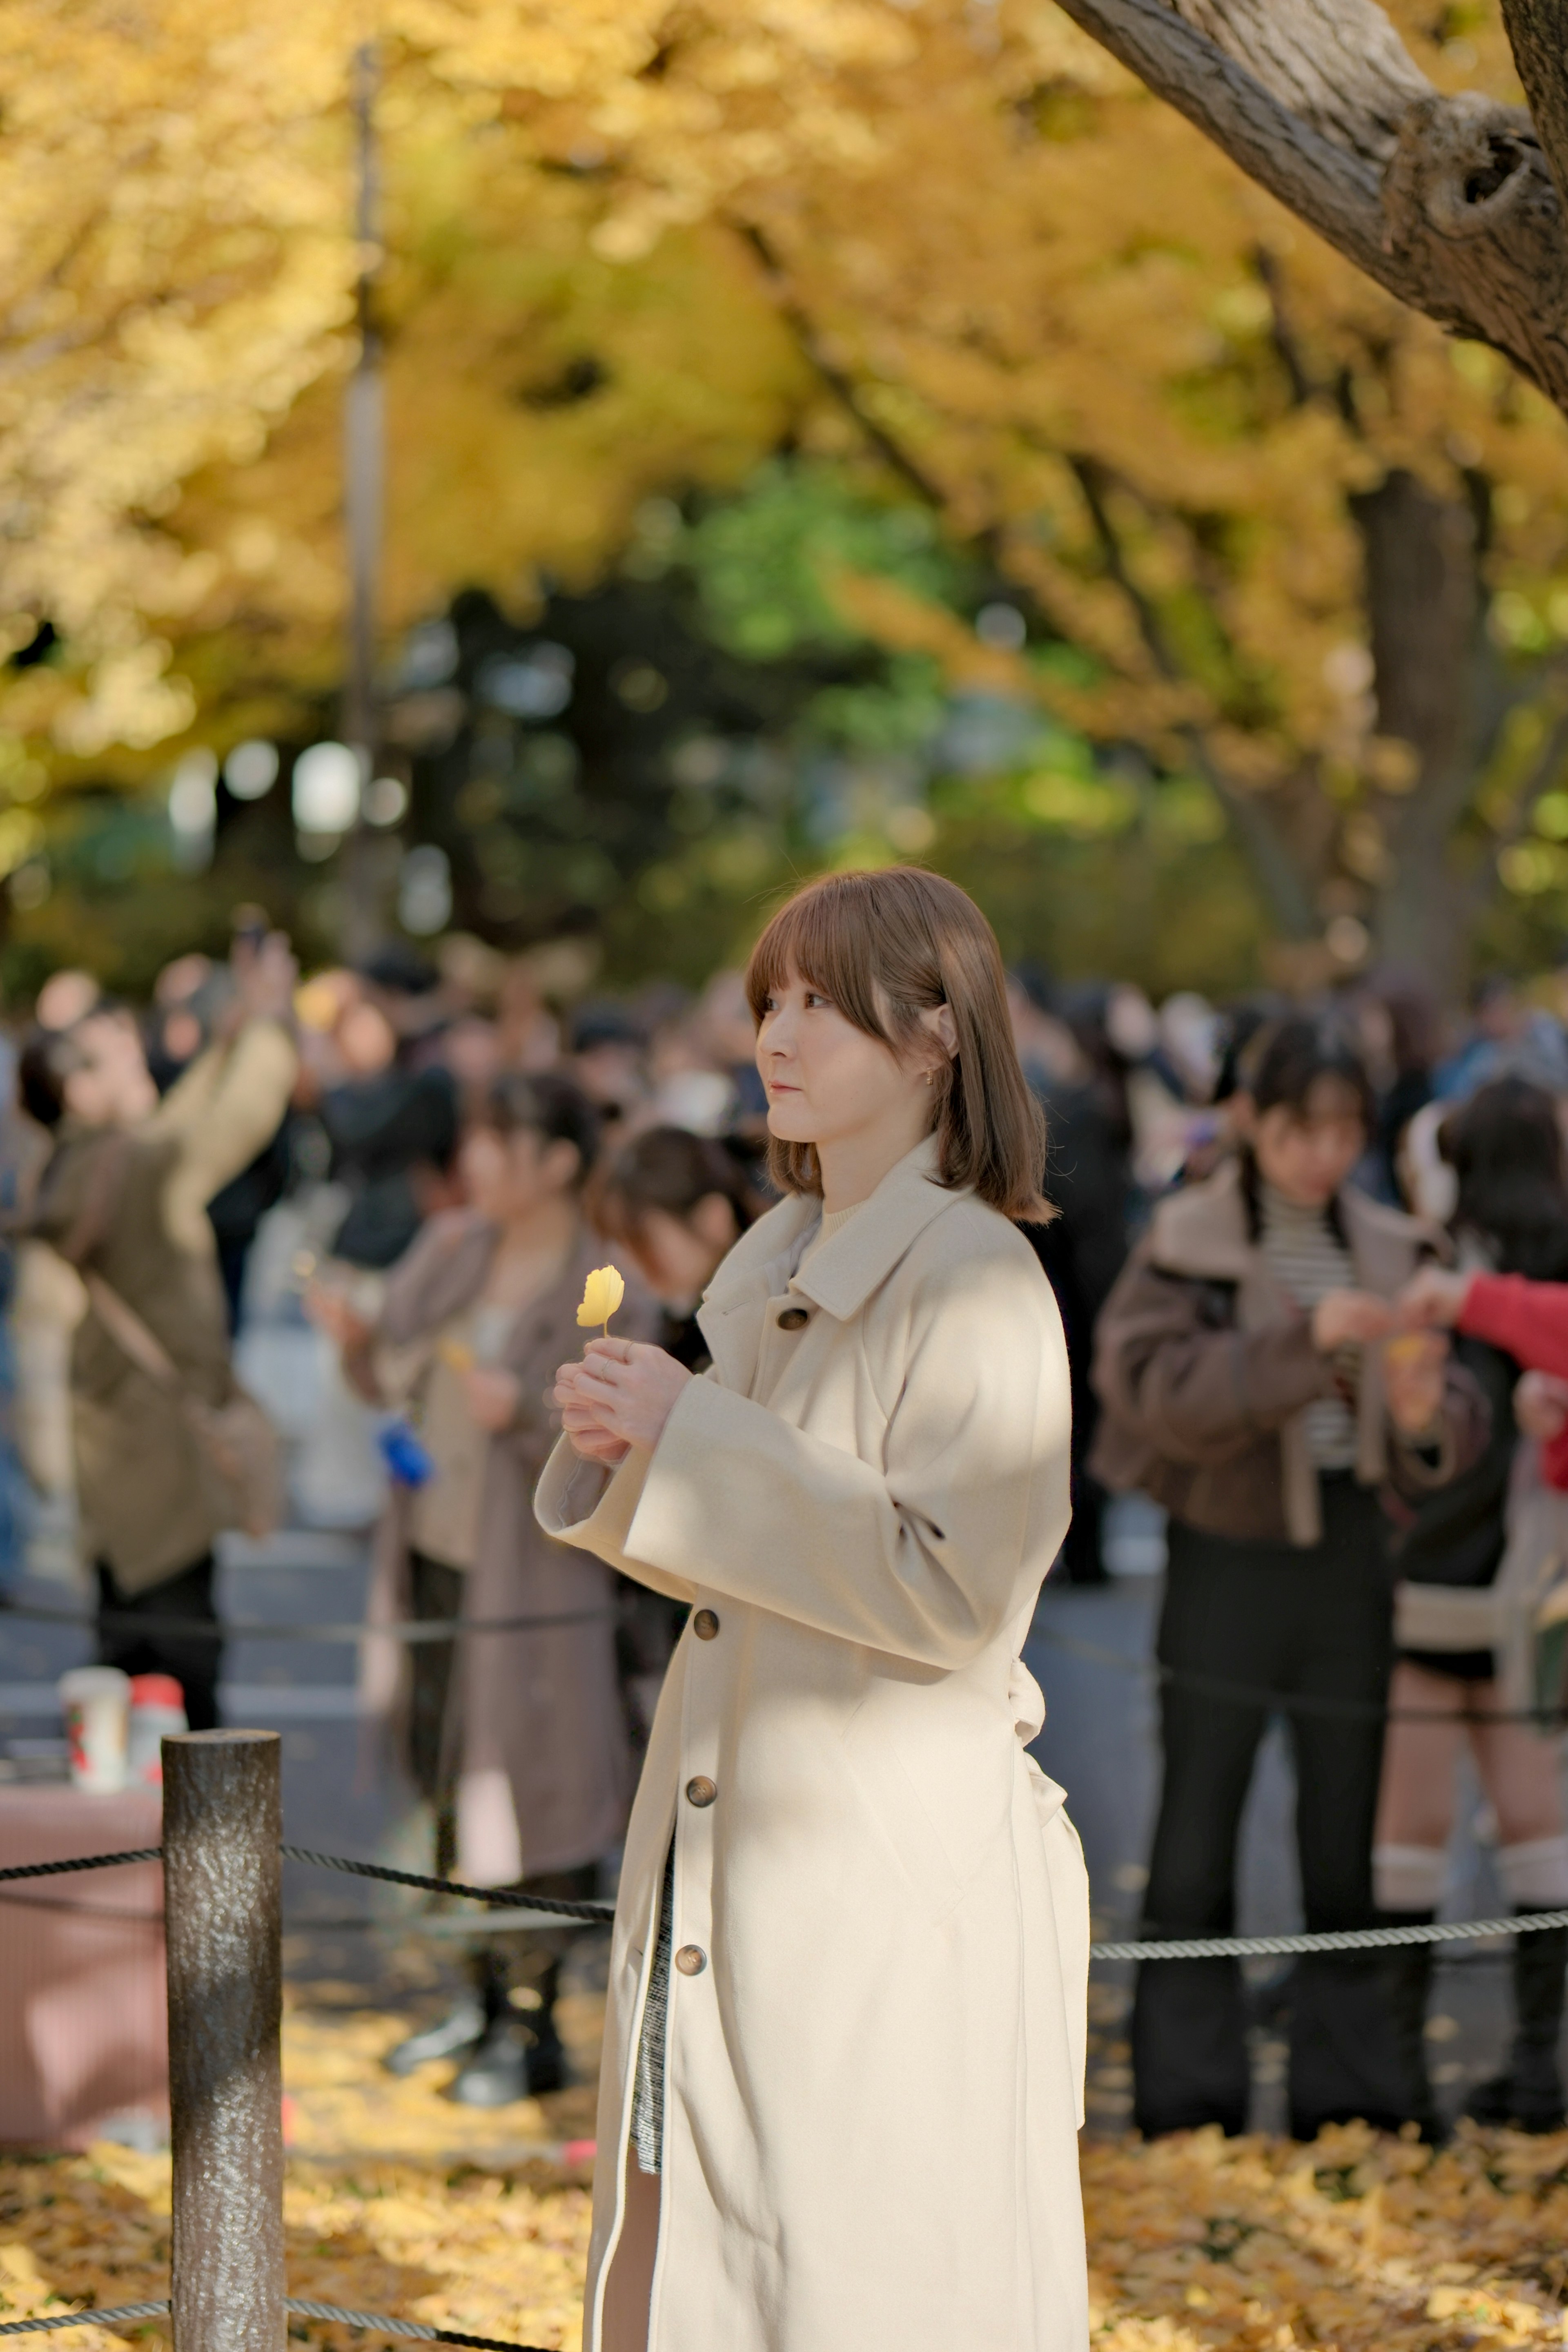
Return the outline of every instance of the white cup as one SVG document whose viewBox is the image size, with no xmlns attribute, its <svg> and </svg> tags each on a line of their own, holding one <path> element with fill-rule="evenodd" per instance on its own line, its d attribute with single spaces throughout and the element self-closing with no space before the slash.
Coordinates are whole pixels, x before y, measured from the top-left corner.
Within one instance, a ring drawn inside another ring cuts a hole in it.
<svg viewBox="0 0 1568 2352">
<path fill-rule="evenodd" d="M 58 1692 L 69 1743 L 71 1780 L 78 1788 L 89 1793 L 114 1793 L 126 1786 L 131 1680 L 120 1669 L 105 1666 L 88 1666 L 70 1670 L 59 1678 Z"/>
</svg>

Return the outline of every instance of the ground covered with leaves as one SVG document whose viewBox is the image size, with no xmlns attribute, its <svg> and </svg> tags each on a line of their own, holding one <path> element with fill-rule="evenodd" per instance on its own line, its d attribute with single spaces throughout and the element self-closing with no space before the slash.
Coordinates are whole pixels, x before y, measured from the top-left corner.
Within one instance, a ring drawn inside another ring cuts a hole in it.
<svg viewBox="0 0 1568 2352">
<path fill-rule="evenodd" d="M 1294 2347 L 1375 2352 L 1439 2352 L 1563 2342 L 1568 2278 L 1568 2134 L 1542 2140 L 1469 2129 L 1439 2154 L 1347 2126 L 1310 2147 L 1202 2133 L 1144 2147 L 1129 2140 L 1085 2147 L 1084 2168 L 1096 2352 L 1291 2352 Z M 441 2095 L 450 2066 L 396 2084 L 377 2063 L 407 2021 L 391 2016 L 306 2008 L 290 2016 L 286 2046 L 290 2152 L 286 2212 L 291 2293 L 562 2352 L 578 2352 L 590 2202 L 584 2091 L 486 2116 L 457 2109 Z M 0 2321 L 154 2298 L 167 2292 L 169 2159 L 101 2145 L 81 2156 L 0 2161 Z M 51 2338 L 65 2352 L 105 2352 L 124 2339 L 153 2348 L 169 2331 L 154 2321 L 116 2335 L 89 2323 Z M 293 2341 L 346 2352 L 392 2352 L 393 2339 L 295 2320 Z"/>
</svg>

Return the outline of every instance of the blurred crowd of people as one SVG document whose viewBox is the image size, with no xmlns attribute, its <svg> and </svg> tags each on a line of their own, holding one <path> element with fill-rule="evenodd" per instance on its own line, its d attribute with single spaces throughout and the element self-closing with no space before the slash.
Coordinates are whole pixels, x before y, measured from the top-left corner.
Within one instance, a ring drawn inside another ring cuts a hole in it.
<svg viewBox="0 0 1568 2352">
<path fill-rule="evenodd" d="M 233 1371 L 258 1235 L 281 1204 L 298 1210 L 289 1281 L 373 1428 L 385 1471 L 363 1664 L 367 1702 L 430 1811 L 437 1874 L 567 1897 L 591 1895 L 618 1841 L 680 1611 L 538 1531 L 530 1496 L 554 1436 L 544 1398 L 556 1365 L 580 1349 L 577 1310 L 591 1269 L 611 1259 L 627 1278 L 615 1328 L 705 1368 L 700 1296 L 738 1234 L 768 1204 L 765 1108 L 741 972 L 599 997 L 577 941 L 508 958 L 465 936 L 300 978 L 286 941 L 244 912 L 227 961 L 186 955 L 164 970 L 145 1009 L 111 1002 L 86 972 L 57 972 L 13 1038 L 15 1105 L 0 1133 L 0 1196 L 11 1237 L 0 1354 L 0 1546 L 23 1559 L 31 1494 L 72 1483 L 105 1662 L 177 1676 L 193 1727 L 217 1721 L 214 1539 L 225 1526 L 266 1526 L 278 1472 Z M 1074 1383 L 1074 1519 L 1056 1573 L 1078 1583 L 1103 1579 L 1107 1496 L 1137 1487 L 1167 1513 L 1169 1559 L 1160 1643 L 1166 1775 L 1145 1906 L 1148 1934 L 1213 1935 L 1233 1927 L 1237 1831 L 1257 1748 L 1272 1711 L 1291 1717 L 1299 1782 L 1298 1838 L 1309 1927 L 1430 1918 L 1439 1898 L 1459 1745 L 1470 1746 L 1499 1821 L 1504 1885 L 1521 1910 L 1568 1904 L 1568 1850 L 1542 1687 L 1544 1566 L 1556 1535 L 1552 1440 L 1568 1398 L 1472 1300 L 1473 1276 L 1568 1282 L 1568 1006 L 1556 987 L 1487 980 L 1460 1018 L 1412 980 L 1373 977 L 1309 1008 L 1263 997 L 1219 1008 L 1186 992 L 1156 1007 L 1133 984 L 1062 984 L 1026 963 L 1009 977 L 1018 1054 L 1049 1118 L 1051 1221 L 1027 1229 L 1061 1307 Z M 1291 2092 L 1299 2132 L 1350 2113 L 1438 2133 L 1421 2042 L 1430 1955 L 1419 1947 L 1396 1961 L 1313 1960 L 1295 1976 Z M 563 1938 L 538 1932 L 478 1939 L 451 2012 L 392 2054 L 395 2068 L 455 2056 L 455 2097 L 491 2105 L 559 2084 L 565 2062 L 553 2021 Z M 1218 1960 L 1145 1969 L 1134 2029 L 1137 2121 L 1150 2132 L 1247 2119 L 1246 2001 L 1236 1968 Z M 1563 2120 L 1555 2057 L 1568 1937 L 1520 1937 L 1515 2048 L 1480 2110 L 1543 2128 Z M 70 1440 L 37 1402 L 52 1387 L 70 1393 Z M 1423 1266 L 1458 1270 L 1458 1289 L 1421 1288 Z M 435 1632 L 413 1643 L 377 1630 L 413 1621 Z"/>
</svg>

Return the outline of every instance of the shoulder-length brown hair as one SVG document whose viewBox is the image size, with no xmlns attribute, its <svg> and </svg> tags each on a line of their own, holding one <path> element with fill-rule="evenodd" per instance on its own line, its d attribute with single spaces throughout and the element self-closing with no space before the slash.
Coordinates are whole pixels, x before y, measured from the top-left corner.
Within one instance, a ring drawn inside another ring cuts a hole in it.
<svg viewBox="0 0 1568 2352">
<path fill-rule="evenodd" d="M 794 975 L 825 995 L 850 1023 L 902 1055 L 921 1034 L 920 1013 L 946 1003 L 953 1012 L 957 1054 L 939 1069 L 933 1085 L 933 1128 L 939 1140 L 939 1181 L 948 1189 L 968 1188 L 1009 1218 L 1039 1220 L 1051 1215 L 1040 1195 L 1046 1158 L 1045 1121 L 1017 1058 L 998 942 L 983 914 L 961 888 L 925 869 L 901 866 L 826 877 L 803 887 L 774 915 L 756 945 L 745 977 L 751 1010 L 760 1024 L 768 995 Z M 771 1139 L 768 1171 L 780 1190 L 820 1195 L 822 1182 L 812 1145 Z"/>
</svg>

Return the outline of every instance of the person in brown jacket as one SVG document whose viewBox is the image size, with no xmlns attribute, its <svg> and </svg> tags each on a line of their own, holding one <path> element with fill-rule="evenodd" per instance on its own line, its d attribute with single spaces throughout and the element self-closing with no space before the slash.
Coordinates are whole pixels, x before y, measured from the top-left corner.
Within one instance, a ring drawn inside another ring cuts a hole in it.
<svg viewBox="0 0 1568 2352">
<path fill-rule="evenodd" d="M 1208 1179 L 1164 1201 L 1107 1302 L 1097 1333 L 1094 1380 L 1104 1411 L 1092 1467 L 1109 1487 L 1143 1489 L 1169 1513 L 1167 1582 L 1159 1634 L 1165 1778 L 1145 1901 L 1144 1933 L 1152 1939 L 1231 1934 L 1239 1823 L 1273 1692 L 1290 1720 L 1297 1769 L 1297 1837 L 1306 1926 L 1313 1931 L 1364 1927 L 1375 1920 L 1370 1857 L 1391 1660 L 1392 1573 L 1380 1489 L 1413 1497 L 1456 1475 L 1484 1442 L 1487 1411 L 1475 1386 L 1425 1334 L 1393 1339 L 1393 1299 L 1424 1255 L 1447 1250 L 1443 1234 L 1363 1195 L 1348 1182 L 1371 1131 L 1372 1092 L 1356 1051 L 1331 1022 L 1301 1014 L 1260 1035 L 1246 1069 L 1241 1150 Z M 1150 2135 L 1218 2122 L 1229 2133 L 1245 2129 L 1249 2090 L 1241 1977 L 1232 1960 L 1151 1964 L 1140 1971 L 1133 2023 L 1135 2123 Z M 1396 2059 L 1385 1975 L 1375 1958 L 1312 1956 L 1294 1971 L 1289 2089 L 1292 2133 L 1310 2140 L 1325 2123 L 1354 2116 L 1394 2128 L 1411 2112 L 1411 2092 Z"/>
<path fill-rule="evenodd" d="M 214 1727 L 221 1647 L 214 1634 L 213 1540 L 225 1522 L 183 1401 L 138 1362 L 105 1316 L 121 1300 L 162 1349 L 185 1396 L 214 1408 L 234 1397 L 228 1314 L 207 1205 L 275 1134 L 288 1105 L 298 1065 L 289 1025 L 295 967 L 286 939 L 235 944 L 235 992 L 226 1034 L 200 1055 L 160 1101 L 135 1022 L 122 1010 L 95 1007 L 68 1030 L 38 1033 L 24 1052 L 19 1073 L 24 1107 L 55 1139 L 37 1199 L 32 1230 L 86 1276 L 110 1286 L 108 1307 L 90 1302 L 73 1339 L 70 1374 L 74 1451 L 84 1550 L 97 1569 L 100 1658 L 132 1673 L 163 1671 L 179 1679 L 193 1729 Z M 167 1621 L 185 1619 L 196 1629 L 189 1637 L 167 1631 Z"/>
<path fill-rule="evenodd" d="M 419 1486 L 394 1483 L 378 1533 L 370 1627 L 394 1619 L 542 1621 L 452 1643 L 367 1643 L 367 1695 L 376 1713 L 391 1713 L 402 1696 L 410 1775 L 435 1813 L 436 1874 L 577 1900 L 594 1895 L 599 1861 L 622 1836 L 636 1776 L 617 1673 L 615 1580 L 611 1570 L 546 1537 L 533 1517 L 532 1491 L 556 1436 L 543 1398 L 557 1362 L 585 1340 L 575 1318 L 589 1272 L 606 1254 L 583 1220 L 582 1188 L 598 1147 L 599 1118 L 579 1087 L 557 1073 L 499 1076 L 461 1141 L 459 1164 L 469 1205 L 433 1217 L 391 1274 L 376 1323 L 363 1323 L 338 1292 L 313 1292 L 311 1311 L 342 1345 L 349 1376 L 369 1399 L 406 1404 L 431 1473 Z M 439 2057 L 461 2058 L 450 2094 L 462 2104 L 489 2107 L 559 2087 L 566 2067 L 553 2014 L 568 1934 L 548 1930 L 519 1937 L 480 1937 L 471 1952 L 470 1982 L 448 2014 L 389 2054 L 397 2074 Z M 655 1303 L 632 1282 L 614 1320 L 626 1338 L 652 1337 L 660 1324 Z M 534 2003 L 522 2016 L 513 2003 L 514 1990 Z"/>
</svg>

